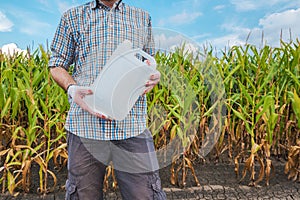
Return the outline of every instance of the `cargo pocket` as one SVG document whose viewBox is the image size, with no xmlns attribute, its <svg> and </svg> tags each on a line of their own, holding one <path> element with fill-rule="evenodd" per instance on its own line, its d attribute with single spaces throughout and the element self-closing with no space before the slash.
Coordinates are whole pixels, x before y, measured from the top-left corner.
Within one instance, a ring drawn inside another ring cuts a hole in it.
<svg viewBox="0 0 300 200">
<path fill-rule="evenodd" d="M 79 200 L 78 196 L 77 189 L 76 185 L 72 183 L 68 180 L 66 182 L 66 200 Z"/>
<path fill-rule="evenodd" d="M 151 183 L 151 187 L 153 190 L 154 194 L 153 199 L 156 200 L 166 200 L 166 195 L 164 191 L 162 189 L 161 185 L 161 181 L 157 172 L 155 172 L 152 176 Z"/>
</svg>

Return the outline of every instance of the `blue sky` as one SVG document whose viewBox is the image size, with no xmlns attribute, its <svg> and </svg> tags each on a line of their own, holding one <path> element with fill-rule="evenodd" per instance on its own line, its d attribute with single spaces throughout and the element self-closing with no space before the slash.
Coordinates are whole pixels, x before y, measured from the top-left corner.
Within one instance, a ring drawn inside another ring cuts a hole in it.
<svg viewBox="0 0 300 200">
<path fill-rule="evenodd" d="M 226 46 L 238 45 L 246 42 L 247 37 L 251 32 L 248 42 L 259 46 L 262 46 L 262 32 L 264 36 L 263 39 L 264 44 L 278 46 L 281 33 L 284 40 L 289 41 L 291 36 L 293 40 L 300 37 L 300 27 L 299 23 L 300 15 L 300 0 L 270 0 L 266 1 L 262 0 L 171 0 L 122 0 L 128 4 L 143 8 L 149 11 L 153 20 L 153 27 L 165 28 L 171 30 L 181 33 L 195 41 L 200 46 L 207 45 L 211 45 L 215 48 L 222 49 Z M 34 49 L 40 44 L 46 47 L 47 41 L 50 44 L 61 15 L 66 9 L 89 1 L 84 0 L 1 0 L 0 11 L 0 47 L 4 45 L 12 42 L 17 44 L 19 48 L 24 49 L 29 46 Z"/>
</svg>

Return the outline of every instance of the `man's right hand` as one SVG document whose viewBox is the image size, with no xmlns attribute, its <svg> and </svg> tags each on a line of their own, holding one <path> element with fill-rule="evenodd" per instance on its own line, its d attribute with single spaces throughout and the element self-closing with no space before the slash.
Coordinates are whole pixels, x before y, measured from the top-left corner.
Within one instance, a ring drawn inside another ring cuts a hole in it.
<svg viewBox="0 0 300 200">
<path fill-rule="evenodd" d="M 78 105 L 84 110 L 95 116 L 99 118 L 106 119 L 108 119 L 107 116 L 104 115 L 93 111 L 85 102 L 84 100 L 83 100 L 86 95 L 92 95 L 93 93 L 93 91 L 89 88 L 81 86 L 75 85 L 71 85 L 70 87 L 69 85 L 67 92 L 70 98 L 72 98 L 74 102 Z"/>
</svg>

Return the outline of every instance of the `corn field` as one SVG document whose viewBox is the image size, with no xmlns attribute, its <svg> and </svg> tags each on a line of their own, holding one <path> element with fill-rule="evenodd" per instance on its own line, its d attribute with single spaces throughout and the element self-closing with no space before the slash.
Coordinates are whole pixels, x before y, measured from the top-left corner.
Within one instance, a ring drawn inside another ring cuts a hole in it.
<svg viewBox="0 0 300 200">
<path fill-rule="evenodd" d="M 179 139 L 179 149 L 166 155 L 170 161 L 170 182 L 184 188 L 189 170 L 197 186 L 201 184 L 195 174 L 193 164 L 199 160 L 205 160 L 205 156 L 200 150 L 206 143 L 206 138 L 217 130 L 220 134 L 214 139 L 213 156 L 216 160 L 222 155 L 226 154 L 235 166 L 235 170 L 239 181 L 244 179 L 248 173 L 250 178 L 249 184 L 254 186 L 263 180 L 268 186 L 274 167 L 272 160 L 276 158 L 281 158 L 285 160 L 285 172 L 291 181 L 300 181 L 300 41 L 290 43 L 282 42 L 280 47 L 274 48 L 267 46 L 259 48 L 248 44 L 244 46 L 234 46 L 220 56 L 214 56 L 212 50 L 206 50 L 195 55 L 187 52 L 180 48 L 172 53 L 157 52 L 156 58 L 163 82 L 168 84 L 158 84 L 148 95 L 149 127 L 153 134 L 155 146 L 158 150 L 165 147 L 174 140 Z M 30 191 L 32 174 L 39 175 L 38 192 L 44 194 L 54 191 L 56 185 L 59 169 L 66 167 L 67 156 L 66 136 L 63 128 L 69 106 L 65 92 L 54 82 L 49 74 L 48 65 L 49 53 L 41 47 L 27 56 L 17 55 L 9 57 L 0 53 L 0 112 L 1 116 L 0 127 L 0 177 L 2 192 L 16 195 L 20 192 L 37 192 Z M 222 90 L 218 92 L 224 99 L 212 92 L 218 87 L 212 84 L 216 78 L 210 74 L 218 74 L 217 79 L 221 80 Z M 219 106 L 212 101 L 212 99 L 222 100 L 223 105 Z M 179 78 L 170 80 L 170 72 L 177 74 Z M 238 174 L 242 162 L 243 164 L 242 174 Z M 33 166 L 38 166 L 38 170 L 33 170 Z M 108 175 L 114 174 L 110 168 Z M 255 165 L 259 166 L 258 171 Z"/>
<path fill-rule="evenodd" d="M 67 156 L 65 137 L 63 126 L 66 115 L 68 109 L 67 98 L 63 90 L 54 84 L 49 74 L 48 65 L 48 59 L 49 55 L 41 48 L 27 58 L 21 55 L 16 55 L 12 57 L 6 57 L 2 54 L 0 58 L 1 66 L 1 73 L 0 80 L 1 84 L 0 91 L 0 105 L 1 119 L 0 124 L 1 136 L 0 151 L 1 159 L 1 176 L 2 194 L 7 190 L 13 195 L 18 188 L 28 193 L 31 183 L 30 179 L 32 173 L 38 173 L 39 179 L 38 193 L 46 193 L 53 190 L 57 181 L 56 173 L 48 168 L 50 162 L 54 162 L 55 166 L 59 167 L 66 164 Z M 33 163 L 39 166 L 39 171 L 31 171 Z M 47 183 L 52 178 L 53 185 L 51 186 Z"/>
</svg>

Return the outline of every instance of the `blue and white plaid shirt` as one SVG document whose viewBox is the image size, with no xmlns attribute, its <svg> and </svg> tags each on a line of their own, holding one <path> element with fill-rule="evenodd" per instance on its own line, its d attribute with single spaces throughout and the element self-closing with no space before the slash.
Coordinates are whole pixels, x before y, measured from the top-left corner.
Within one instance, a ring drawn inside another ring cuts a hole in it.
<svg viewBox="0 0 300 200">
<path fill-rule="evenodd" d="M 72 75 L 79 86 L 88 86 L 92 84 L 103 68 L 117 46 L 125 40 L 130 40 L 133 44 L 133 48 L 141 48 L 152 56 L 154 53 L 154 43 L 151 28 L 151 19 L 149 14 L 141 9 L 129 6 L 123 3 L 116 2 L 112 9 L 106 6 L 100 1 L 96 0 L 71 9 L 65 12 L 62 17 L 55 34 L 51 47 L 52 54 L 49 63 L 49 67 L 64 67 L 67 71 L 72 64 L 74 67 Z M 126 118 L 121 121 L 111 121 L 100 119 L 83 110 L 75 103 L 70 98 L 70 108 L 65 126 L 67 130 L 79 136 L 91 139 L 104 140 L 120 140 L 136 136 L 144 131 L 146 127 L 147 111 L 146 97 L 143 94 L 138 100 Z"/>
</svg>

